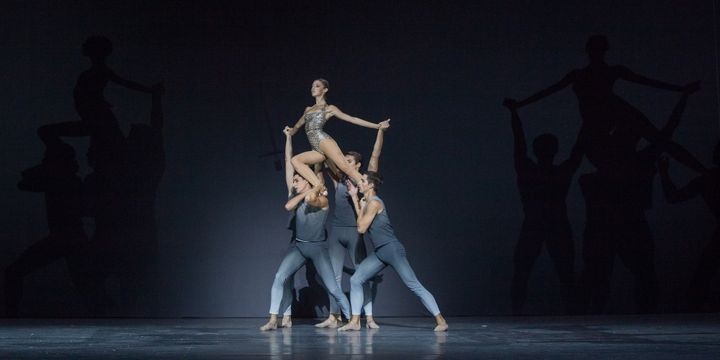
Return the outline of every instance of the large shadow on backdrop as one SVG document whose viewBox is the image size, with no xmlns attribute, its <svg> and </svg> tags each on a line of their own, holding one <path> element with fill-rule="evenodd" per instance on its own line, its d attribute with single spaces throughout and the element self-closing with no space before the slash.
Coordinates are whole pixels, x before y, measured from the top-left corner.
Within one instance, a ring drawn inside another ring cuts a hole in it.
<svg viewBox="0 0 720 360">
<path fill-rule="evenodd" d="M 56 123 L 39 127 L 38 134 L 47 148 L 42 165 L 26 170 L 19 185 L 20 190 L 45 192 L 50 235 L 28 249 L 6 269 L 6 308 L 9 316 L 16 316 L 20 309 L 22 277 L 64 256 L 71 271 L 74 285 L 86 301 L 91 315 L 102 315 L 125 313 L 142 313 L 155 301 L 145 298 L 143 308 L 138 302 L 140 294 L 154 294 L 148 282 L 156 258 L 158 245 L 155 217 L 155 194 L 164 170 L 162 94 L 165 90 L 162 82 L 149 87 L 125 79 L 115 74 L 105 63 L 112 50 L 112 43 L 105 37 L 91 36 L 82 45 L 82 54 L 91 60 L 91 67 L 79 75 L 73 92 L 75 107 L 81 120 Z M 104 94 L 104 89 L 109 82 L 152 95 L 151 124 L 133 124 L 128 137 L 124 136 Z M 73 148 L 62 142 L 61 137 L 90 137 L 90 144 L 87 153 L 88 166 L 93 170 L 81 183 L 77 174 L 78 169 Z M 87 241 L 81 220 L 81 215 L 95 220 L 91 240 Z M 110 278 L 116 279 L 117 291 L 107 291 L 106 282 Z"/>
<path fill-rule="evenodd" d="M 707 172 L 697 177 L 685 186 L 679 189 L 675 186 L 669 175 L 669 164 L 667 158 L 663 158 L 659 163 L 659 172 L 663 190 L 668 202 L 677 203 L 699 196 L 703 198 L 716 220 L 716 226 L 711 239 L 703 248 L 699 263 L 689 284 L 688 310 L 695 312 L 700 312 L 713 309 L 706 309 L 711 282 L 720 267 L 720 233 L 717 225 L 717 221 L 720 214 L 720 166 L 720 142 L 713 148 L 713 161 L 715 166 Z"/>
<path fill-rule="evenodd" d="M 514 140 L 514 164 L 525 217 L 514 253 L 514 270 L 511 291 L 513 314 L 520 315 L 526 299 L 528 282 L 533 265 L 545 245 L 554 265 L 563 287 L 562 293 L 566 312 L 573 313 L 573 288 L 575 281 L 574 256 L 574 246 L 571 227 L 567 212 L 566 200 L 573 176 L 580 165 L 583 157 L 583 145 L 579 137 L 569 158 L 557 166 L 553 162 L 558 150 L 558 138 L 551 134 L 540 134 L 533 142 L 533 150 L 537 163 L 528 157 L 526 140 L 521 121 L 516 110 L 508 101 L 504 104 L 510 108 L 512 115 L 512 128 Z"/>
<path fill-rule="evenodd" d="M 691 169 L 702 173 L 706 168 L 685 149 L 670 139 L 685 107 L 688 95 L 699 90 L 699 81 L 680 86 L 646 78 L 618 65 L 609 65 L 604 61 L 609 43 L 604 35 L 592 35 L 586 43 L 589 64 L 583 68 L 571 71 L 562 80 L 521 101 L 506 99 L 503 104 L 513 112 L 513 130 L 515 138 L 515 159 L 518 182 L 526 217 L 515 252 L 515 268 L 512 291 L 513 313 L 521 311 L 530 270 L 544 239 L 565 290 L 563 295 L 567 312 L 602 313 L 608 300 L 614 259 L 617 255 L 635 278 L 635 294 L 636 311 L 642 313 L 655 312 L 657 308 L 657 288 L 653 255 L 654 245 L 645 213 L 651 206 L 652 182 L 656 173 L 655 162 L 664 151 Z M 550 135 L 541 135 L 534 143 L 538 166 L 527 158 L 524 136 L 516 110 L 568 87 L 572 88 L 577 97 L 582 123 L 578 141 L 568 162 L 573 166 L 552 168 L 552 160 L 557 144 Z M 581 176 L 580 183 L 586 206 L 586 225 L 583 238 L 583 252 L 584 268 L 575 291 L 568 292 L 567 288 L 573 288 L 573 251 L 565 207 L 567 187 L 580 161 L 579 148 L 596 168 L 596 172 Z M 664 128 L 659 130 L 638 110 L 613 92 L 613 86 L 618 79 L 666 90 L 681 92 L 682 96 Z M 707 277 L 713 267 L 707 259 L 704 263 L 695 283 L 708 283 Z M 641 150 L 636 149 L 642 138 L 650 144 Z"/>
</svg>

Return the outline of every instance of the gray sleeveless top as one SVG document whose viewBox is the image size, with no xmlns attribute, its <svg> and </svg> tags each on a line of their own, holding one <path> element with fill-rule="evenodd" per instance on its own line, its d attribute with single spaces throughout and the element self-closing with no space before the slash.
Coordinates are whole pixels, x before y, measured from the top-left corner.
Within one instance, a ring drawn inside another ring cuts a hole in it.
<svg viewBox="0 0 720 360">
<path fill-rule="evenodd" d="M 327 210 L 309 205 L 304 200 L 297 208 L 295 212 L 295 240 L 302 242 L 320 242 L 326 240 L 326 234 L 325 225 L 328 213 Z"/>
<path fill-rule="evenodd" d="M 389 219 L 388 212 L 383 201 L 378 196 L 374 196 L 373 199 L 379 201 L 383 207 L 383 211 L 376 215 L 367 232 L 371 240 L 375 249 L 394 241 L 398 242 L 399 241 L 395 235 Z"/>
<path fill-rule="evenodd" d="M 335 205 L 331 223 L 332 226 L 341 227 L 357 227 L 357 222 L 354 207 L 351 197 L 348 193 L 348 189 L 344 181 L 339 181 L 335 193 Z"/>
</svg>

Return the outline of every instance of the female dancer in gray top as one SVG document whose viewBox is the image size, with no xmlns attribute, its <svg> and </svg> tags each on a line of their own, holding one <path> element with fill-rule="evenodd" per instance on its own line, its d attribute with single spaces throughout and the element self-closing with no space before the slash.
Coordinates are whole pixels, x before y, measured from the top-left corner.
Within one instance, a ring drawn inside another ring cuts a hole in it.
<svg viewBox="0 0 720 360">
<path fill-rule="evenodd" d="M 334 116 L 342 120 L 365 127 L 378 129 L 389 127 L 389 119 L 377 124 L 346 114 L 334 105 L 328 105 L 325 98 L 329 85 L 328 81 L 323 79 L 317 79 L 312 82 L 311 93 L 315 100 L 315 105 L 306 108 L 303 115 L 289 132 L 292 137 L 303 125 L 313 150 L 301 153 L 292 158 L 292 164 L 298 174 L 309 181 L 313 187 L 321 186 L 320 179 L 313 172 L 309 165 L 320 163 L 327 160 L 331 161 L 344 173 L 357 183 L 362 180 L 360 173 L 345 161 L 343 153 L 336 142 L 326 133 L 322 129 L 327 120 Z"/>
<path fill-rule="evenodd" d="M 369 235 L 375 249 L 375 253 L 369 256 L 359 265 L 351 279 L 351 295 L 352 317 L 349 323 L 339 329 L 340 331 L 359 330 L 360 326 L 359 316 L 363 300 L 363 292 L 362 285 L 388 265 L 392 266 L 409 289 L 419 297 L 426 308 L 435 318 L 437 324 L 434 331 L 444 331 L 448 330 L 448 324 L 441 314 L 437 304 L 431 293 L 424 288 L 417 278 L 406 257 L 405 249 L 394 234 L 384 203 L 377 195 L 377 191 L 382 181 L 379 175 L 373 172 L 368 172 L 365 176 L 365 181 L 360 183 L 359 188 L 366 200 L 361 204 L 357 195 L 358 189 L 350 184 L 350 192 L 358 214 L 357 224 L 359 233 L 365 233 Z"/>
<path fill-rule="evenodd" d="M 259 329 L 264 331 L 276 329 L 278 325 L 277 316 L 283 304 L 288 306 L 287 286 L 289 280 L 308 260 L 312 261 L 326 289 L 340 306 L 344 315 L 349 318 L 349 303 L 347 298 L 342 292 L 338 285 L 333 272 L 326 244 L 325 224 L 329 207 L 327 197 L 320 191 L 322 187 L 311 188 L 309 182 L 293 172 L 291 164 L 286 164 L 286 181 L 291 196 L 285 206 L 287 210 L 295 213 L 294 224 L 294 238 L 276 273 L 271 292 L 270 318 L 268 322 Z M 286 162 L 292 156 L 291 129 L 287 126 L 284 130 L 286 137 Z M 282 326 L 290 324 L 289 313 L 285 312 Z M 286 310 L 286 306 L 281 309 Z"/>
</svg>

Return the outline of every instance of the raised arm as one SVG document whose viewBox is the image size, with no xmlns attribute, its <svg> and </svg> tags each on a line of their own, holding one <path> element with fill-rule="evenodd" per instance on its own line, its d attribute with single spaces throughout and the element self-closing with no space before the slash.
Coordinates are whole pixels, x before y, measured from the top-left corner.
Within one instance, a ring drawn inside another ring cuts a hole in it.
<svg viewBox="0 0 720 360">
<path fill-rule="evenodd" d="M 583 157 L 585 153 L 585 147 L 587 140 L 587 133 L 581 130 L 578 135 L 575 143 L 571 151 L 569 158 L 562 163 L 561 166 L 564 170 L 570 173 L 574 174 L 582 163 Z"/>
<path fill-rule="evenodd" d="M 328 110 L 332 116 L 335 116 L 342 120 L 361 126 L 375 129 L 379 129 L 385 126 L 384 123 L 389 127 L 388 118 L 386 121 L 379 123 L 374 123 L 355 117 L 349 115 L 342 112 L 340 109 L 333 105 L 329 105 Z"/>
<path fill-rule="evenodd" d="M 294 168 L 292 164 L 291 160 L 293 156 L 292 141 L 292 136 L 291 134 L 292 128 L 286 126 L 283 131 L 286 139 L 285 144 L 285 176 L 286 184 L 288 192 L 288 196 L 292 193 L 293 185 Z"/>
<path fill-rule="evenodd" d="M 667 201 L 672 204 L 682 202 L 690 199 L 700 194 L 702 187 L 700 177 L 696 178 L 683 188 L 679 189 L 678 190 L 669 175 L 668 169 L 669 167 L 667 158 L 661 158 L 658 162 L 658 170 L 664 194 Z"/>
<path fill-rule="evenodd" d="M 112 71 L 108 69 L 108 75 L 110 80 L 115 83 L 122 86 L 127 88 L 133 90 L 146 93 L 151 93 L 156 90 L 151 86 L 146 86 L 141 84 L 121 77 L 116 74 Z"/>
<path fill-rule="evenodd" d="M 561 90 L 568 86 L 574 82 L 575 75 L 575 71 L 569 73 L 559 81 L 551 86 L 540 91 L 523 100 L 519 101 L 510 100 L 510 105 L 515 108 L 519 108 L 540 100 Z"/>
<path fill-rule="evenodd" d="M 684 85 L 677 85 L 645 77 L 635 73 L 625 67 L 620 67 L 619 77 L 624 80 L 647 86 L 665 90 L 689 93 L 695 92 L 700 89 L 699 82 L 694 82 Z"/>
<path fill-rule="evenodd" d="M 512 100 L 506 99 L 503 104 L 511 111 L 511 124 L 514 142 L 514 163 L 517 172 L 521 171 L 526 163 L 529 159 L 527 153 L 527 145 L 522 123 L 517 112 L 516 108 L 512 106 Z"/>
<path fill-rule="evenodd" d="M 367 170 L 370 171 L 377 172 L 379 168 L 379 160 L 381 153 L 383 145 L 385 128 L 380 128 L 382 129 L 378 129 L 372 153 L 369 161 Z"/>
</svg>

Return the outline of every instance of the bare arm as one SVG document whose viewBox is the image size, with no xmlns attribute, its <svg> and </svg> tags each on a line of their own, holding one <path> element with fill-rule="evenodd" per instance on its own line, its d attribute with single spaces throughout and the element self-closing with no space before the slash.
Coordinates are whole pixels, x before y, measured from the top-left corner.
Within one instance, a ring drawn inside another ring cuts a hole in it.
<svg viewBox="0 0 720 360">
<path fill-rule="evenodd" d="M 380 202 L 376 200 L 370 200 L 358 214 L 357 225 L 357 229 L 358 233 L 362 234 L 366 233 L 368 229 L 375 217 L 382 209 Z"/>
<path fill-rule="evenodd" d="M 511 124 L 514 142 L 514 152 L 513 154 L 515 167 L 516 171 L 520 172 L 528 160 L 526 139 L 520 118 L 515 107 L 512 106 L 513 102 L 509 99 L 505 99 L 504 104 L 511 112 Z"/>
<path fill-rule="evenodd" d="M 342 112 L 340 109 L 333 105 L 329 105 L 328 108 L 331 114 L 332 115 L 337 117 L 342 120 L 361 126 L 369 128 L 378 129 L 383 127 L 382 123 L 377 123 L 379 124 L 374 123 L 355 117 L 349 115 Z"/>
<path fill-rule="evenodd" d="M 694 85 L 690 84 L 684 86 L 672 84 L 642 76 L 633 72 L 629 69 L 625 67 L 620 67 L 619 77 L 624 80 L 655 88 L 673 91 L 681 92 L 689 90 L 692 85 L 693 89 L 696 85 L 699 90 L 699 84 Z"/>
<path fill-rule="evenodd" d="M 367 170 L 370 171 L 377 172 L 379 168 L 379 160 L 383 146 L 385 129 L 378 129 L 375 142 L 371 156 L 369 161 Z"/>
<path fill-rule="evenodd" d="M 527 105 L 542 99 L 559 91 L 563 89 L 573 83 L 575 75 L 575 71 L 569 73 L 562 79 L 549 87 L 542 90 L 536 93 L 525 99 L 518 102 L 514 102 L 514 107 L 523 107 Z"/>
<path fill-rule="evenodd" d="M 116 74 L 112 71 L 108 71 L 109 73 L 109 79 L 115 83 L 129 89 L 141 92 L 147 93 L 151 93 L 154 91 L 154 87 L 146 86 L 130 80 L 122 78 Z"/>
<path fill-rule="evenodd" d="M 328 200 L 326 196 L 319 191 L 323 188 L 319 187 L 307 192 L 305 198 L 305 202 L 314 207 L 320 208 L 324 210 L 328 208 Z"/>
<path fill-rule="evenodd" d="M 293 156 L 292 141 L 291 128 L 286 126 L 283 131 L 285 135 L 286 139 L 285 144 L 285 176 L 286 184 L 288 192 L 288 197 L 292 192 L 293 184 L 294 168 L 292 164 L 291 160 Z"/>
<path fill-rule="evenodd" d="M 307 194 L 304 193 L 296 195 L 289 200 L 287 202 L 285 205 L 285 209 L 288 211 L 294 211 L 299 204 L 304 200 Z"/>
<path fill-rule="evenodd" d="M 585 153 L 585 147 L 587 136 L 586 132 L 581 130 L 578 135 L 575 143 L 571 151 L 569 158 L 562 163 L 561 166 L 564 170 L 570 173 L 574 174 L 582 163 L 583 157 Z"/>
<path fill-rule="evenodd" d="M 682 202 L 690 199 L 700 194 L 702 189 L 702 185 L 700 181 L 700 177 L 696 178 L 683 188 L 679 189 L 676 187 L 669 175 L 668 168 L 668 158 L 662 158 L 658 163 L 658 168 L 663 191 L 667 201 L 672 204 Z"/>
</svg>

